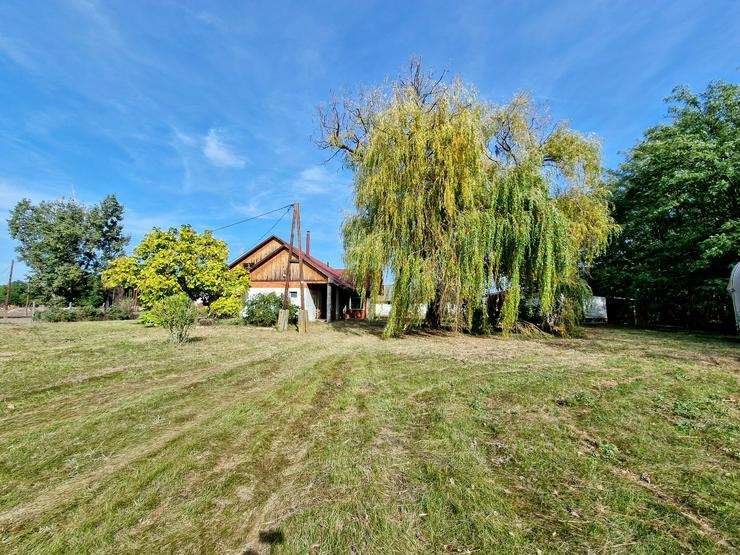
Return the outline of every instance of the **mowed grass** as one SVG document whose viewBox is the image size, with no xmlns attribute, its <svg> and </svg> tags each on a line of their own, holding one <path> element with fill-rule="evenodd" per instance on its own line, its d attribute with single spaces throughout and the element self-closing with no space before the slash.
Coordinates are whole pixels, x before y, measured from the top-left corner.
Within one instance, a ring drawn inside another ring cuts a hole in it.
<svg viewBox="0 0 740 555">
<path fill-rule="evenodd" d="M 587 329 L 585 338 L 568 340 L 421 334 L 398 340 L 382 340 L 373 324 L 314 324 L 307 336 L 233 326 L 199 327 L 183 348 L 169 346 L 164 332 L 131 322 L 0 325 L 0 553 L 560 553 L 728 553 L 740 547 L 739 343 L 733 338 L 610 329 Z"/>
</svg>

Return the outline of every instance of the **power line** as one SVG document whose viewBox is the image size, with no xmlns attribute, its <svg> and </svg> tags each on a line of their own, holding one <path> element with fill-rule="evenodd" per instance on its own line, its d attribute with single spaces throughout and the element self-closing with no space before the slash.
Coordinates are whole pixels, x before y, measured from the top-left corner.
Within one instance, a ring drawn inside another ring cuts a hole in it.
<svg viewBox="0 0 740 555">
<path fill-rule="evenodd" d="M 1 270 L 0 271 L 0 275 L 1 275 L 5 274 L 8 269 L 10 268 L 10 264 L 8 264 Z"/>
<path fill-rule="evenodd" d="M 293 207 L 293 203 L 287 205 L 268 211 L 264 213 L 229 224 L 212 230 L 210 231 L 214 232 L 218 231 L 247 222 L 253 220 L 260 218 L 266 215 Z"/>
<path fill-rule="evenodd" d="M 272 230 L 278 225 L 287 214 L 292 206 L 294 205 L 290 204 L 292 205 L 287 205 L 284 212 L 283 213 L 273 225 L 268 229 L 266 233 L 261 236 L 257 241 L 258 242 L 269 235 Z"/>
</svg>

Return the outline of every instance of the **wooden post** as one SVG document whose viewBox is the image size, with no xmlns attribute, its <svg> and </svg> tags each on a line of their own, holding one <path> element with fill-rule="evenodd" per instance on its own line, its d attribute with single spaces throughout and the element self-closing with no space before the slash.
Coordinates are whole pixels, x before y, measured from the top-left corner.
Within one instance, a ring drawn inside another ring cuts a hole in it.
<svg viewBox="0 0 740 555">
<path fill-rule="evenodd" d="M 341 306 L 340 308 L 341 296 L 341 291 L 339 287 L 337 287 L 336 290 L 336 302 L 334 308 L 334 320 L 340 320 L 340 314 Z"/>
<path fill-rule="evenodd" d="M 332 308 L 332 287 L 330 283 L 327 283 L 326 300 L 327 298 L 326 305 L 326 321 L 328 322 L 332 321 L 333 317 Z"/>
<path fill-rule="evenodd" d="M 298 332 L 307 332 L 307 313 L 305 309 L 304 276 L 304 264 L 302 245 L 302 237 L 300 217 L 300 208 L 299 203 L 295 203 L 296 217 L 296 231 L 298 239 L 299 274 L 300 298 L 300 309 L 298 315 Z"/>
<path fill-rule="evenodd" d="M 296 206 L 294 203 L 293 209 L 293 213 L 291 225 L 290 241 L 289 245 L 288 260 L 286 267 L 284 291 L 282 309 L 288 309 L 288 299 L 289 283 L 291 275 L 291 265 L 293 253 L 293 247 L 296 218 Z"/>
<path fill-rule="evenodd" d="M 294 236 L 296 223 L 298 206 L 294 203 L 293 208 L 293 213 L 291 225 L 290 241 L 289 245 L 288 258 L 286 266 L 284 290 L 282 308 L 279 313 L 277 328 L 278 331 L 285 331 L 288 329 L 289 321 L 289 285 L 291 277 L 291 266 L 293 255 Z M 299 242 L 300 240 L 300 233 L 299 235 Z"/>
<path fill-rule="evenodd" d="M 8 316 L 8 310 L 11 290 L 12 284 L 12 278 L 14 266 L 14 258 L 11 262 L 10 270 L 7 289 L 6 293 L 5 304 L 5 318 L 9 317 Z"/>
<path fill-rule="evenodd" d="M 300 309 L 298 315 L 298 332 L 305 332 L 306 330 L 305 320 L 306 316 L 305 311 L 305 305 L 303 265 L 302 233 L 300 222 L 300 208 L 298 203 L 296 203 L 296 212 L 297 216 L 296 220 L 298 243 L 299 271 L 300 304 Z"/>
</svg>

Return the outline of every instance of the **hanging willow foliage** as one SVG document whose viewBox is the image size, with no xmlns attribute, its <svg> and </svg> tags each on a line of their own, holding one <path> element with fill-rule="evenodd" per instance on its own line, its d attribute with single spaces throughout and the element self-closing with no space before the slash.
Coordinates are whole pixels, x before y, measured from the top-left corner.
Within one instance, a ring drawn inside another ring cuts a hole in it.
<svg viewBox="0 0 740 555">
<path fill-rule="evenodd" d="M 457 79 L 446 81 L 424 73 L 419 62 L 413 60 L 407 74 L 385 88 L 333 103 L 321 109 L 322 147 L 342 153 L 345 164 L 354 171 L 354 200 L 357 212 L 346 220 L 343 228 L 347 268 L 355 283 L 368 286 L 374 299 L 388 273 L 394 278 L 391 313 L 384 333 L 397 336 L 423 320 L 419 305 L 427 305 L 426 322 L 435 328 L 446 322 L 456 329 L 470 328 L 474 309 L 482 304 L 487 290 L 506 290 L 498 324 L 507 332 L 517 323 L 524 293 L 544 322 L 554 323 L 566 292 L 572 290 L 590 261 L 603 249 L 615 227 L 609 215 L 606 189 L 601 178 L 599 143 L 559 124 L 554 126 L 526 95 L 517 96 L 505 107 L 480 101 L 475 90 Z"/>
</svg>

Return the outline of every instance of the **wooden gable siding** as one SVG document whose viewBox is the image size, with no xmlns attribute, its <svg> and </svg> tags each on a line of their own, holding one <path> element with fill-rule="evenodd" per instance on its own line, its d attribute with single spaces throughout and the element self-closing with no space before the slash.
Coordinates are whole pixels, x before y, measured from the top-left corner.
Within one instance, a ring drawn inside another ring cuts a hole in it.
<svg viewBox="0 0 740 555">
<path fill-rule="evenodd" d="M 255 265 L 261 261 L 268 257 L 276 251 L 284 246 L 275 239 L 272 239 L 239 263 L 243 266 L 251 265 Z"/>
<path fill-rule="evenodd" d="M 263 281 L 280 281 L 285 279 L 284 274 L 288 259 L 288 253 L 286 248 L 275 254 L 275 248 L 269 253 L 273 255 L 266 260 L 267 256 L 263 256 L 260 260 L 265 260 L 262 264 L 250 271 L 250 279 L 252 282 Z M 309 282 L 317 282 L 326 283 L 326 277 L 304 262 L 304 281 Z M 299 266 L 297 257 L 291 265 L 291 270 L 290 281 L 299 280 Z M 252 255 L 241 263 L 246 264 L 251 261 Z M 257 255 L 266 247 L 271 246 L 269 243 L 253 255 Z"/>
</svg>

